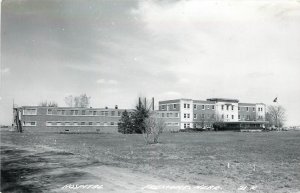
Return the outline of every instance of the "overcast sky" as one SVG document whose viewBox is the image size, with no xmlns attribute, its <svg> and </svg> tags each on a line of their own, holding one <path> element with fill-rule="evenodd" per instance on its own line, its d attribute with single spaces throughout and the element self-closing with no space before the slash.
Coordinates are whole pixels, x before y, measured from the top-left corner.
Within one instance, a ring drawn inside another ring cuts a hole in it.
<svg viewBox="0 0 300 193">
<path fill-rule="evenodd" d="M 11 123 L 12 115 L 12 101 L 19 105 L 35 105 L 44 100 L 55 100 L 61 106 L 65 106 L 64 97 L 71 94 L 76 95 L 84 93 L 92 97 L 91 103 L 93 107 L 113 106 L 117 103 L 120 108 L 132 108 L 138 96 L 155 97 L 156 102 L 160 100 L 179 98 L 206 99 L 212 97 L 236 98 L 243 102 L 262 102 L 271 105 L 274 98 L 278 96 L 278 102 L 286 108 L 288 117 L 288 124 L 300 124 L 300 1 L 211 1 L 189 0 L 169 1 L 81 0 L 3 0 L 1 16 L 1 78 L 0 123 Z"/>
</svg>

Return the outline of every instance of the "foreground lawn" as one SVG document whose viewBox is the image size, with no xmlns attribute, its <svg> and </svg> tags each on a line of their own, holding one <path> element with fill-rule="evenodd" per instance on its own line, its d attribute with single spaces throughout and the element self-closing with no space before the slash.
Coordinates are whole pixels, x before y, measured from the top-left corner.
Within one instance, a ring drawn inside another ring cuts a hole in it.
<svg viewBox="0 0 300 193">
<path fill-rule="evenodd" d="M 175 182 L 191 185 L 218 185 L 229 191 L 236 191 L 240 186 L 255 187 L 256 191 L 261 192 L 295 192 L 300 191 L 300 132 L 291 131 L 287 132 L 246 133 L 234 132 L 213 132 L 191 133 L 166 133 L 161 136 L 159 144 L 151 145 L 146 145 L 142 135 L 100 134 L 71 134 L 19 133 L 1 132 L 1 143 L 5 145 L 15 145 L 21 147 L 32 148 L 39 147 L 59 149 L 68 152 L 81 156 L 95 164 L 116 166 L 171 180 Z"/>
</svg>

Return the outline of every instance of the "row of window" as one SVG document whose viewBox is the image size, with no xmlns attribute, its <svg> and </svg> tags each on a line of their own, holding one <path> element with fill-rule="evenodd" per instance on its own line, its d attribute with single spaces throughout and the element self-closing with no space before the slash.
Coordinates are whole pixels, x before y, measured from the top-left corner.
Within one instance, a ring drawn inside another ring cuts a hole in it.
<svg viewBox="0 0 300 193">
<path fill-rule="evenodd" d="M 90 110 L 66 110 L 60 109 L 58 110 L 48 109 L 47 112 L 48 115 L 69 115 L 73 116 L 80 115 L 97 116 L 121 116 L 122 112 L 120 111 L 108 111 Z"/>
<path fill-rule="evenodd" d="M 195 109 L 197 109 L 197 105 L 198 107 L 198 109 L 202 109 L 203 110 L 212 108 L 210 109 L 214 110 L 215 109 L 215 105 L 199 105 L 194 104 L 193 107 Z M 225 105 L 221 105 L 221 109 L 223 110 L 225 109 L 224 107 L 226 106 L 226 110 L 234 110 L 234 105 Z M 190 109 L 190 104 L 184 103 L 184 109 Z M 178 104 L 173 104 L 173 109 L 176 109 Z M 161 109 L 164 110 L 166 105 L 161 105 Z M 263 111 L 263 109 L 264 108 L 260 107 L 259 106 L 258 111 Z M 248 111 L 249 111 L 250 107 L 245 107 L 245 110 Z M 252 111 L 255 112 L 255 107 L 252 107 Z M 238 107 L 239 112 L 241 109 L 241 107 Z M 231 108 L 229 107 L 231 106 Z"/>
<path fill-rule="evenodd" d="M 231 115 L 231 119 L 234 119 L 234 115 Z M 229 119 L 229 115 L 226 115 L 226 118 Z M 224 119 L 224 114 L 222 114 L 222 119 Z"/>
<path fill-rule="evenodd" d="M 24 126 L 36 126 L 36 122 L 35 121 L 31 121 L 25 122 L 24 120 L 23 125 Z"/>
<path fill-rule="evenodd" d="M 168 122 L 167 121 L 166 126 L 179 126 L 179 123 L 177 122 Z"/>
<path fill-rule="evenodd" d="M 46 121 L 46 126 L 114 126 L 118 125 L 118 122 L 75 122 L 63 121 L 65 122 L 57 121 L 48 121 L 47 123 Z"/>
<path fill-rule="evenodd" d="M 226 110 L 228 111 L 230 109 L 229 106 L 231 106 L 231 111 L 232 110 L 234 110 L 234 105 L 226 105 Z M 221 105 L 221 110 L 224 110 L 224 105 Z"/>
<path fill-rule="evenodd" d="M 161 117 L 174 118 L 178 118 L 179 117 L 179 113 L 161 113 Z"/>
<path fill-rule="evenodd" d="M 193 118 L 196 119 L 197 119 L 198 115 L 200 115 L 200 118 L 205 118 L 205 116 L 208 118 L 215 118 L 215 114 L 205 114 L 207 115 L 203 114 L 193 114 Z M 184 118 L 190 118 L 190 114 L 189 113 L 185 113 L 184 116 Z"/>
<path fill-rule="evenodd" d="M 172 104 L 172 106 L 171 105 L 167 106 L 169 105 L 161 105 L 161 109 L 164 110 L 166 110 L 166 106 L 168 108 L 168 107 L 172 107 L 173 106 L 173 109 L 177 109 L 178 105 L 179 104 Z M 167 109 L 167 110 L 168 110 L 169 109 Z"/>
<path fill-rule="evenodd" d="M 210 107 L 213 111 L 215 109 L 215 105 L 199 105 L 194 104 L 193 107 L 196 111 L 198 105 L 198 110 L 199 109 L 203 109 L 202 110 L 208 109 L 209 111 Z M 184 108 L 190 109 L 188 108 L 190 108 L 190 104 L 184 104 Z"/>
</svg>

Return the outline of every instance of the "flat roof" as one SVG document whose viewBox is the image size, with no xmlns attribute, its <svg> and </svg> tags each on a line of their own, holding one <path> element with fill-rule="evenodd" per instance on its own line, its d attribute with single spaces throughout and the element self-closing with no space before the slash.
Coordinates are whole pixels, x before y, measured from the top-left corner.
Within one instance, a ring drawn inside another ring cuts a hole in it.
<svg viewBox="0 0 300 193">
<path fill-rule="evenodd" d="M 82 110 L 125 110 L 130 111 L 134 109 L 122 109 L 116 108 L 118 109 L 114 108 L 94 108 L 78 107 L 56 107 L 40 106 L 22 106 L 20 107 L 15 107 L 18 108 L 46 108 L 50 109 L 48 108 L 63 109 L 73 109 L 77 110 L 75 109 Z"/>
<path fill-rule="evenodd" d="M 255 103 L 240 103 L 237 105 L 242 106 L 255 106 L 257 104 Z"/>
<path fill-rule="evenodd" d="M 208 101 L 223 102 L 233 102 L 237 103 L 240 101 L 238 99 L 234 99 L 224 98 L 210 98 L 206 100 Z"/>
</svg>

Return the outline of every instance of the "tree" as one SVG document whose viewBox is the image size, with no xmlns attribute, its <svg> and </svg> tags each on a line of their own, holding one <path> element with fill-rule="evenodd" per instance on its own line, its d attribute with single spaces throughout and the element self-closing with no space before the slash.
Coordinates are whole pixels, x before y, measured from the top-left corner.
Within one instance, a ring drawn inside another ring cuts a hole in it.
<svg viewBox="0 0 300 193">
<path fill-rule="evenodd" d="M 58 106 L 57 102 L 53 101 L 48 101 L 50 102 L 46 101 L 43 101 L 39 103 L 39 106 L 46 107 L 57 107 Z"/>
<path fill-rule="evenodd" d="M 144 98 L 144 102 L 141 101 L 141 99 L 140 97 L 137 106 L 136 104 L 136 108 L 134 111 L 132 115 L 133 124 L 132 129 L 133 129 L 133 133 L 136 133 L 141 134 L 145 132 L 145 119 L 149 117 L 150 113 L 150 111 L 151 107 L 147 104 L 147 100 L 148 99 Z"/>
<path fill-rule="evenodd" d="M 270 122 L 268 123 L 271 125 L 273 125 L 278 128 L 283 126 L 285 121 L 286 121 L 285 109 L 282 106 L 278 105 L 269 105 L 267 111 L 266 120 Z"/>
<path fill-rule="evenodd" d="M 79 95 L 81 96 L 76 96 L 70 95 L 66 97 L 65 98 L 65 102 L 67 106 L 72 107 L 81 107 L 88 108 L 90 105 L 90 101 L 91 97 L 88 97 L 85 93 L 83 94 Z"/>
<path fill-rule="evenodd" d="M 74 98 L 72 95 L 68 95 L 70 96 L 65 97 L 64 102 L 65 100 L 66 105 L 69 107 L 75 107 Z"/>
<path fill-rule="evenodd" d="M 132 121 L 131 117 L 130 117 L 128 112 L 125 110 L 122 114 L 122 116 L 119 123 L 118 124 L 118 132 L 122 133 L 123 134 L 128 134 L 132 133 L 133 129 L 132 128 Z"/>
<path fill-rule="evenodd" d="M 163 131 L 165 129 L 166 125 L 163 119 L 156 114 L 152 113 L 149 117 L 146 118 L 144 122 L 145 122 L 145 130 L 143 134 L 144 138 L 148 145 L 149 144 L 154 143 L 154 144 L 158 143 L 158 139 L 160 135 Z"/>
</svg>

